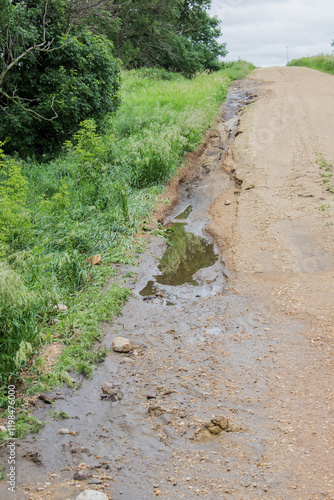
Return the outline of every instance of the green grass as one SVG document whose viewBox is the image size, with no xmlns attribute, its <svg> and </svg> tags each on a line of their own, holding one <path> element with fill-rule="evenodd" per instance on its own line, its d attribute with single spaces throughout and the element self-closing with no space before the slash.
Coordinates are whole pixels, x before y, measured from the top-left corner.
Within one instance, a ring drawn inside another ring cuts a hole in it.
<svg viewBox="0 0 334 500">
<path fill-rule="evenodd" d="M 334 169 L 333 164 L 329 162 L 324 158 L 323 154 L 318 152 L 317 154 L 316 152 L 316 162 L 319 166 L 321 173 L 322 180 L 326 187 L 327 191 L 328 191 L 333 194 L 334 194 L 334 188 L 333 177 Z M 321 210 L 325 210 L 325 208 L 321 208 Z M 324 207 L 324 205 L 321 206 Z"/>
<path fill-rule="evenodd" d="M 228 65 L 218 73 L 202 73 L 189 80 L 180 75 L 162 70 L 144 68 L 123 73 L 122 103 L 116 114 L 105 117 L 105 126 L 102 136 L 92 120 L 85 121 L 70 143 L 65 144 L 63 154 L 53 161 L 38 163 L 33 158 L 28 161 L 0 156 L 0 224 L 5 230 L 0 241 L 0 320 L 2 327 L 0 342 L 0 392 L 2 407 L 6 407 L 6 387 L 9 380 L 16 382 L 21 392 L 32 393 L 45 390 L 58 383 L 73 384 L 72 371 L 90 377 L 96 365 L 105 359 L 106 351 L 100 347 L 101 337 L 100 324 L 121 313 L 122 306 L 129 296 L 126 280 L 120 281 L 112 263 L 133 263 L 135 255 L 143 251 L 143 243 L 136 236 L 144 223 L 150 216 L 164 185 L 178 169 L 186 152 L 196 150 L 206 130 L 211 125 L 233 79 L 245 77 L 255 66 L 241 61 Z M 40 347 L 60 342 L 63 350 L 52 370 L 46 370 Z M 102 256 L 102 266 L 92 266 L 86 259 L 98 253 Z M 68 307 L 64 313 L 54 308 L 59 303 Z"/>
<path fill-rule="evenodd" d="M 310 57 L 306 57 L 299 59 L 295 59 L 290 62 L 287 66 L 294 66 L 307 67 L 327 73 L 334 74 L 334 56 L 327 54 L 318 54 L 320 55 Z"/>
</svg>

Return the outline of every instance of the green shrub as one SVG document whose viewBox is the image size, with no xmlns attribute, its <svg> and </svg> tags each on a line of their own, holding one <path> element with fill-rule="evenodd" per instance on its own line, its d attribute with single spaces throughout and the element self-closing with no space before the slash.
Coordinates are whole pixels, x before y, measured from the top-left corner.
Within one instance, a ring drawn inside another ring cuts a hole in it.
<svg viewBox="0 0 334 500">
<path fill-rule="evenodd" d="M 26 201 L 28 190 L 28 184 L 26 178 L 22 175 L 20 167 L 12 160 L 5 158 L 2 147 L 3 143 L 0 142 L 0 258 L 7 254 L 11 248 L 12 252 L 24 245 L 32 231 L 32 227 L 30 213 L 26 206 Z"/>
<path fill-rule="evenodd" d="M 331 74 L 334 74 L 334 56 L 327 54 L 321 54 L 311 57 L 306 57 L 299 59 L 295 59 L 290 62 L 287 66 L 292 66 L 307 67 Z"/>
<path fill-rule="evenodd" d="M 11 94 L 17 86 L 26 100 L 23 106 L 27 111 L 15 103 L 8 103 L 8 112 L 0 111 L 0 140 L 8 139 L 5 150 L 9 152 L 17 152 L 24 157 L 36 156 L 42 158 L 60 151 L 61 145 L 74 134 L 83 120 L 92 119 L 101 124 L 106 113 L 115 111 L 119 103 L 119 80 L 120 61 L 112 55 L 113 49 L 112 44 L 106 38 L 87 32 L 78 37 L 69 37 L 62 49 L 51 51 L 40 56 L 32 56 L 22 60 L 21 64 L 12 68 L 6 91 Z M 30 110 L 50 120 L 36 119 L 30 114 Z M 56 36 L 55 44 L 60 44 L 61 40 Z"/>
</svg>

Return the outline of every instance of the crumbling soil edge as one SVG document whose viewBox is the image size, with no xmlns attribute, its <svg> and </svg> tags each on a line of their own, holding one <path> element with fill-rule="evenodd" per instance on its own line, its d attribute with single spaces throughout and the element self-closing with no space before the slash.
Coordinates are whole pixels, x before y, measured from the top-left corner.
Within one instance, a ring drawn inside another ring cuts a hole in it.
<svg viewBox="0 0 334 500">
<path fill-rule="evenodd" d="M 234 182 L 239 195 L 242 184 L 242 180 L 237 178 L 235 170 L 226 160 L 229 157 L 231 148 L 235 138 L 240 132 L 239 127 L 240 117 L 248 105 L 254 102 L 258 98 L 257 94 L 252 94 L 251 99 L 238 109 L 239 118 L 231 129 L 225 124 L 224 115 L 224 109 L 227 104 L 227 97 L 221 104 L 216 116 L 214 127 L 208 129 L 202 143 L 195 152 L 189 152 L 184 156 L 183 165 L 172 179 L 167 184 L 163 193 L 159 196 L 157 206 L 152 217 L 155 221 L 161 224 L 165 223 L 166 218 L 170 216 L 179 200 L 180 190 L 181 185 L 187 182 L 194 182 L 200 174 L 201 166 L 201 159 L 206 151 L 210 148 L 212 140 L 220 136 L 224 143 L 224 148 L 221 148 L 222 152 L 222 156 L 219 161 L 222 171 L 230 176 L 231 180 Z M 258 87 L 258 83 L 247 79 L 235 80 L 228 88 L 228 93 L 232 90 L 238 87 L 247 88 L 248 85 Z M 215 239 L 215 235 L 211 233 L 210 227 L 207 227 L 207 233 Z M 223 133 L 219 128 L 224 127 L 225 129 Z M 168 199 L 168 205 L 162 201 Z"/>
</svg>

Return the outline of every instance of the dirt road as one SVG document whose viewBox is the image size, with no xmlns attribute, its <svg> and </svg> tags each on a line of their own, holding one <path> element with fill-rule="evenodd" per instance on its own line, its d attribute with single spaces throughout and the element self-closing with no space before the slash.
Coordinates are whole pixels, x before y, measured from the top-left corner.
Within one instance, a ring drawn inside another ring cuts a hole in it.
<svg viewBox="0 0 334 500">
<path fill-rule="evenodd" d="M 166 220 L 177 224 L 176 216 L 188 208 L 180 221 L 193 236 L 186 236 L 187 244 L 176 242 L 177 250 L 162 270 L 156 267 L 165 247 L 161 239 L 153 238 L 147 252 L 139 259 L 138 278 L 132 285 L 134 293 L 122 316 L 106 329 L 105 344 L 111 353 L 90 382 L 84 380 L 76 393 L 63 388 L 57 396 L 53 410 L 66 412 L 71 418 L 63 421 L 52 421 L 35 440 L 31 438 L 22 439 L 19 449 L 19 487 L 15 499 L 76 499 L 81 490 L 102 490 L 111 499 L 141 500 L 159 497 L 169 499 L 207 499 L 334 500 L 333 368 L 334 196 L 326 189 L 316 157 L 317 151 L 329 162 L 334 162 L 334 77 L 304 68 L 269 68 L 256 70 L 247 81 L 233 86 L 216 131 L 212 132 L 201 154 L 193 157 L 194 168 L 180 188 L 179 199 Z M 177 267 L 183 253 L 190 253 L 190 262 L 195 261 L 200 247 L 206 252 L 219 251 L 219 260 L 193 274 L 196 283 L 171 286 L 158 277 L 167 269 Z M 116 335 L 128 337 L 135 346 L 130 354 L 112 352 L 111 342 Z M 116 398 L 101 398 L 103 382 L 111 382 L 116 389 Z M 48 410 L 41 402 L 36 416 L 47 419 Z M 86 480 L 73 479 L 79 468 L 87 473 Z M 215 246 L 211 247 L 201 240 L 206 231 Z M 66 427 L 77 435 L 58 434 L 60 427 Z M 139 294 L 148 284 L 149 296 Z M 2 489 L 1 498 L 14 498 Z"/>
</svg>

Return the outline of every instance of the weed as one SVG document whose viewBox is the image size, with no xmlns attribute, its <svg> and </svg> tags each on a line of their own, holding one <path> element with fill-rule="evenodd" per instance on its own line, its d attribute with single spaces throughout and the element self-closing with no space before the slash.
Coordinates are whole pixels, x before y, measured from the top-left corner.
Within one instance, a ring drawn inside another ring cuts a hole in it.
<svg viewBox="0 0 334 500">
<path fill-rule="evenodd" d="M 333 164 L 328 162 L 324 157 L 322 153 L 318 152 L 316 154 L 316 162 L 319 166 L 321 170 L 322 170 L 321 175 L 323 182 L 326 186 L 327 191 L 331 192 L 330 193 L 334 194 L 334 186 L 330 184 L 331 180 L 333 176 L 334 169 Z M 325 205 L 321 205 L 320 210 L 326 210 L 321 208 Z"/>
<path fill-rule="evenodd" d="M 15 422 L 15 429 L 14 436 L 11 434 L 10 437 L 8 432 L 1 432 L 0 437 L 1 441 L 8 441 L 9 439 L 16 438 L 18 439 L 28 432 L 34 434 L 39 433 L 42 429 L 48 422 L 46 421 L 42 421 L 30 415 L 28 410 L 23 409 L 23 401 L 17 400 L 17 410 Z M 4 416 L 7 416 L 7 412 L 4 412 Z M 22 406 L 20 409 L 20 405 Z"/>
<path fill-rule="evenodd" d="M 64 411 L 62 410 L 58 410 L 60 411 L 50 411 L 49 414 L 51 419 L 54 420 L 59 420 L 66 419 L 70 418 L 68 414 Z"/>
</svg>

